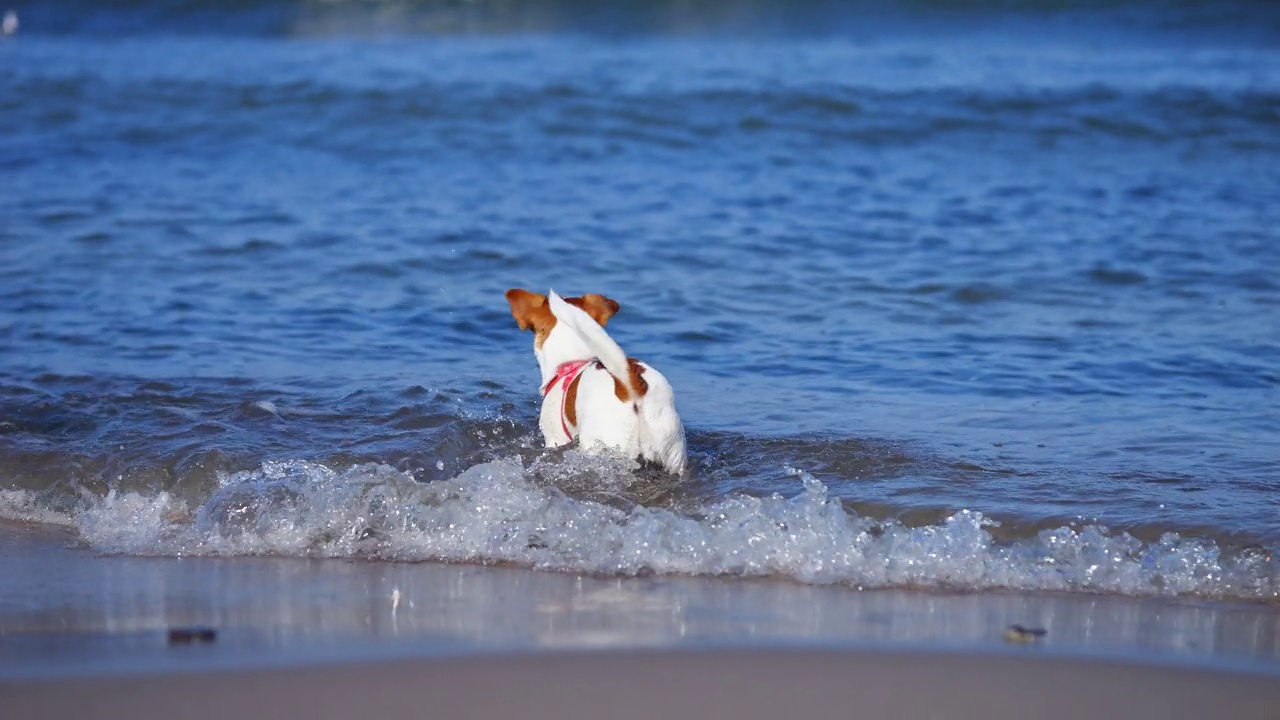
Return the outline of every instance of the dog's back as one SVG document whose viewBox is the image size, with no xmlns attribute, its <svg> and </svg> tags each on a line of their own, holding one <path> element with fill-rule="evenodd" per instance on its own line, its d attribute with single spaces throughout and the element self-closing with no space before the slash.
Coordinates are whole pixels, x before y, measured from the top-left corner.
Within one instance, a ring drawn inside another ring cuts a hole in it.
<svg viewBox="0 0 1280 720">
<path fill-rule="evenodd" d="M 646 392 L 635 400 L 623 401 L 618 398 L 616 378 L 602 366 L 583 373 L 575 398 L 578 436 L 583 447 L 599 444 L 618 449 L 642 460 L 657 463 L 673 474 L 683 474 L 686 464 L 686 448 L 683 427 L 675 406 L 673 389 L 661 373 L 644 362 L 635 362 L 647 387 Z"/>
<path fill-rule="evenodd" d="M 583 310 L 566 302 L 552 291 L 549 296 L 551 312 L 583 341 L 597 360 L 595 366 L 584 371 L 578 382 L 575 403 L 578 436 L 583 447 L 599 444 L 619 449 L 644 461 L 655 462 L 674 474 L 683 474 L 687 461 L 684 430 L 675 406 L 674 393 L 670 384 L 661 373 L 647 364 L 627 357 L 599 323 Z"/>
</svg>

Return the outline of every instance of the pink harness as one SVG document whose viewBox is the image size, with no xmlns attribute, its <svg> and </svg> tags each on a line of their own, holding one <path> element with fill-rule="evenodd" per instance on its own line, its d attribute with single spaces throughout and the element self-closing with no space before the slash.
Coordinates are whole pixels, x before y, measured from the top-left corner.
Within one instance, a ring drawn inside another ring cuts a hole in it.
<svg viewBox="0 0 1280 720">
<path fill-rule="evenodd" d="M 559 382 L 561 386 L 562 392 L 560 415 L 562 427 L 567 437 L 572 440 L 574 436 L 567 423 L 566 404 L 569 387 L 592 361 L 588 360 L 575 360 L 560 364 L 557 368 L 555 375 L 546 385 L 543 390 L 544 399 Z"/>
</svg>

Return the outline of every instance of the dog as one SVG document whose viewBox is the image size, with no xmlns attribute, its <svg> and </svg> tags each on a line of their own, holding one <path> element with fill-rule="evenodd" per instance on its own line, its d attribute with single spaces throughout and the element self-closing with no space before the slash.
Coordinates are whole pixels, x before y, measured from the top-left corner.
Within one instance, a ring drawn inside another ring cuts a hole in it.
<svg viewBox="0 0 1280 720">
<path fill-rule="evenodd" d="M 616 301 L 599 294 L 586 294 L 580 297 L 562 298 L 553 290 L 547 295 L 513 288 L 504 293 L 519 328 L 534 332 L 534 350 L 541 373 L 542 404 L 539 423 L 547 447 L 561 447 L 577 439 L 583 449 L 602 447 L 615 449 L 643 463 L 656 464 L 672 475 L 682 475 L 688 466 L 684 428 L 676 409 L 673 390 L 664 376 L 646 363 L 628 357 L 603 328 L 620 307 Z"/>
</svg>

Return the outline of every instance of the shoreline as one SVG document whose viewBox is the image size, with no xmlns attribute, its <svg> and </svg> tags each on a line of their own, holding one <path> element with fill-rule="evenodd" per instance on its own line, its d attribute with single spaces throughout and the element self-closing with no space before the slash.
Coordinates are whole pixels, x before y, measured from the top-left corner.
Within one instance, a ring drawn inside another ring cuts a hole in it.
<svg viewBox="0 0 1280 720">
<path fill-rule="evenodd" d="M 772 652 L 964 654 L 1055 658 L 1085 662 L 1158 663 L 1205 671 L 1280 673 L 1280 608 L 1273 604 L 1170 598 L 1006 592 L 956 593 L 910 590 L 864 590 L 780 581 L 679 576 L 599 577 L 514 567 L 256 557 L 220 558 L 165 558 L 101 555 L 72 542 L 62 529 L 0 523 L 0 576 L 8 580 L 0 596 L 0 679 L 43 679 L 308 667 L 318 662 L 342 665 L 439 657 L 480 658 L 573 652 Z M 216 641 L 175 646 L 166 640 L 170 628 L 210 628 Z M 1014 624 L 1045 632 L 1012 644 L 1004 634 Z"/>
</svg>

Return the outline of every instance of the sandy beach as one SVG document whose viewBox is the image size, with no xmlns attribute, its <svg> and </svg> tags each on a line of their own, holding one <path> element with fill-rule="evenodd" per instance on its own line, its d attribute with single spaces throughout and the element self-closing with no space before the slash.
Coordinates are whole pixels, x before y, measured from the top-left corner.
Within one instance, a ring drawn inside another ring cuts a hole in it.
<svg viewBox="0 0 1280 720">
<path fill-rule="evenodd" d="M 772 718 L 800 715 L 872 718 L 1042 718 L 1117 717 L 1140 718 L 1273 718 L 1280 703 L 1280 685 L 1273 676 L 1225 673 L 1194 669 L 1002 655 L 776 650 L 729 651 L 623 651 L 427 659 L 281 669 L 66 679 L 0 684 L 0 708 L 7 717 L 182 718 L 275 717 L 342 718 L 358 717 L 615 718 L 705 717 Z"/>
</svg>

